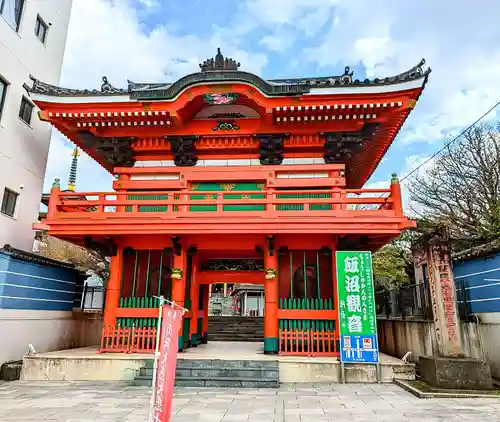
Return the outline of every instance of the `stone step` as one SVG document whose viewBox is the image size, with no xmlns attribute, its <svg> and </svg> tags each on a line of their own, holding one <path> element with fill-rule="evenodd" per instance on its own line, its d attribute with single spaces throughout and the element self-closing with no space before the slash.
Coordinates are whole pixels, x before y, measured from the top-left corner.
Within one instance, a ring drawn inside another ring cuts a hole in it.
<svg viewBox="0 0 500 422">
<path fill-rule="evenodd" d="M 198 387 L 220 387 L 277 388 L 279 385 L 279 366 L 277 361 L 220 360 L 220 359 L 209 360 L 197 359 L 179 359 L 177 362 L 175 382 L 177 386 Z M 133 383 L 134 385 L 151 386 L 153 375 L 153 360 L 147 362 L 145 366 L 141 368 Z"/>
<path fill-rule="evenodd" d="M 279 388 L 279 380 L 273 379 L 269 380 L 261 379 L 254 379 L 222 378 L 215 379 L 217 378 L 204 379 L 188 377 L 176 377 L 175 382 L 175 386 L 180 387 L 207 387 L 230 388 L 234 387 L 249 388 Z M 133 381 L 132 385 L 150 387 L 152 386 L 152 377 L 138 377 Z"/>
<path fill-rule="evenodd" d="M 209 332 L 228 331 L 236 332 L 237 331 L 263 331 L 264 329 L 263 327 L 259 326 L 231 326 L 226 325 L 222 326 L 209 326 L 208 330 Z"/>
<path fill-rule="evenodd" d="M 235 333 L 242 332 L 240 333 L 248 332 L 252 333 L 253 332 L 262 332 L 264 331 L 263 327 L 233 327 L 226 326 L 222 327 L 216 328 L 209 327 L 208 331 L 209 333 L 226 332 Z"/>
<path fill-rule="evenodd" d="M 176 373 L 176 377 L 191 377 L 203 379 L 224 378 L 251 379 L 274 379 L 279 376 L 279 372 L 278 368 L 274 369 L 266 368 L 233 368 L 211 367 L 206 367 L 202 368 L 177 368 Z M 152 378 L 153 374 L 153 368 L 141 368 L 139 372 L 139 377 Z"/>
<path fill-rule="evenodd" d="M 185 378 L 181 377 L 176 380 L 176 386 L 189 387 L 207 387 L 230 388 L 236 387 L 247 388 L 279 388 L 279 380 L 273 379 L 250 379 L 228 378 L 219 378 L 201 379 Z"/>
<path fill-rule="evenodd" d="M 208 337 L 213 339 L 214 336 L 221 336 L 246 337 L 264 337 L 263 333 L 255 332 L 248 333 L 230 332 L 212 332 L 214 333 L 209 332 L 208 335 L 210 336 Z"/>
<path fill-rule="evenodd" d="M 263 333 L 264 330 L 260 329 L 245 329 L 239 330 L 241 329 L 235 329 L 233 330 L 226 327 L 225 327 L 218 330 L 208 330 L 208 333 L 219 333 L 238 334 L 242 334 Z"/>
<path fill-rule="evenodd" d="M 209 321 L 208 333 L 210 341 L 234 341 L 263 342 L 264 338 L 264 321 L 263 317 L 214 317 L 210 316 Z"/>
<path fill-rule="evenodd" d="M 204 368 L 209 367 L 232 368 L 257 368 L 278 369 L 279 367 L 278 361 L 272 360 L 233 360 L 211 359 L 178 359 L 177 361 L 176 368 Z M 153 359 L 149 359 L 145 364 L 143 368 L 153 368 Z"/>
<path fill-rule="evenodd" d="M 264 338 L 263 337 L 249 338 L 236 338 L 228 336 L 227 337 L 223 336 L 217 336 L 215 337 L 210 337 L 210 341 L 225 342 L 243 342 L 241 343 L 247 342 L 252 343 L 259 342 L 263 342 Z"/>
</svg>

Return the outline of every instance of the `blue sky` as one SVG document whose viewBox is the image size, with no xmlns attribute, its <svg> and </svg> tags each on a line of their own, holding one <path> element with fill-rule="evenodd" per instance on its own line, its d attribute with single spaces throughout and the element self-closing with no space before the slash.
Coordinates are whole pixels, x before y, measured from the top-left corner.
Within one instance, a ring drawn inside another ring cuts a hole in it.
<svg viewBox="0 0 500 422">
<path fill-rule="evenodd" d="M 98 88 L 103 74 L 116 86 L 125 87 L 127 79 L 138 81 L 172 81 L 198 69 L 198 63 L 213 55 L 219 45 L 224 53 L 241 62 L 243 68 L 267 78 L 336 75 L 342 73 L 345 65 L 351 66 L 358 78 L 393 75 L 409 69 L 424 57 L 433 71 L 423 96 L 368 184 L 378 187 L 387 184 L 393 171 L 403 175 L 422 162 L 448 139 L 473 121 L 500 99 L 500 3 L 496 0 L 483 0 L 479 3 L 468 0 L 421 0 L 414 2 L 390 0 L 161 0 L 74 0 L 61 85 L 70 87 Z M 54 133 L 45 184 L 47 190 L 55 176 L 66 182 L 71 158 L 71 145 L 59 133 Z M 111 176 L 85 155 L 79 169 L 77 189 L 87 191 L 111 191 Z M 493 112 L 488 118 L 496 119 Z"/>
</svg>

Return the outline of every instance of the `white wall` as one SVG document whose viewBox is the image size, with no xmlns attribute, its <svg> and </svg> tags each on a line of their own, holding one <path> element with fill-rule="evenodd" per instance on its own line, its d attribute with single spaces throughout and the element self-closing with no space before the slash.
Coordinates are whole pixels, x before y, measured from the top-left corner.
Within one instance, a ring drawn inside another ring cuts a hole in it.
<svg viewBox="0 0 500 422">
<path fill-rule="evenodd" d="M 46 123 L 39 121 L 34 109 L 30 127 L 18 117 L 22 96 L 27 95 L 22 86 L 26 83 L 30 83 L 29 74 L 50 84 L 58 84 L 60 76 L 68 29 L 72 0 L 26 0 L 18 33 L 14 30 L 0 14 L 0 76 L 10 84 L 7 90 L 6 100 L 0 122 L 0 202 L 6 186 L 20 194 L 14 219 L 0 213 L 0 247 L 7 243 L 15 247 L 27 250 L 32 250 L 34 234 L 32 224 L 37 220 L 52 128 Z M 45 44 L 38 39 L 34 31 L 37 15 L 50 25 Z"/>
<path fill-rule="evenodd" d="M 103 313 L 82 313 L 78 311 L 44 311 L 22 310 L 10 310 L 0 309 L 0 339 L 8 339 L 8 347 L 3 347 L 0 340 L 0 367 L 4 362 L 15 360 L 21 360 L 28 351 L 28 344 L 32 344 L 38 353 L 55 351 L 78 347 L 98 346 L 100 344 L 103 322 Z"/>
<path fill-rule="evenodd" d="M 0 365 L 4 362 L 12 360 L 20 360 L 24 354 L 28 352 L 28 344 L 32 343 L 37 352 L 44 352 L 64 349 L 69 348 L 74 344 L 75 328 L 75 322 L 71 311 L 44 311 L 22 310 L 10 310 L 0 309 L 0 338 L 4 341 L 8 338 L 8 347 L 0 347 Z"/>
<path fill-rule="evenodd" d="M 377 322 L 381 351 L 401 359 L 408 351 L 412 352 L 412 361 L 418 362 L 420 356 L 438 356 L 438 350 L 433 321 L 413 319 L 405 319 L 407 320 L 378 318 Z M 485 313 L 479 324 L 472 322 L 460 322 L 465 356 L 488 361 L 490 365 L 492 375 L 500 379 L 500 321 L 494 317 L 484 318 Z"/>
</svg>

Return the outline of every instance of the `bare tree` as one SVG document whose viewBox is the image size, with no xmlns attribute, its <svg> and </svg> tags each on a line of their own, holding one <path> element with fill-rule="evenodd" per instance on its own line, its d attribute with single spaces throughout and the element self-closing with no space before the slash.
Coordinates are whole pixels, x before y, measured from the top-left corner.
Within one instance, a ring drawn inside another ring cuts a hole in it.
<svg viewBox="0 0 500 422">
<path fill-rule="evenodd" d="M 53 237 L 43 233 L 40 240 L 38 253 L 43 256 L 54 259 L 74 264 L 76 268 L 87 273 L 91 272 L 103 280 L 103 284 L 107 282 L 109 275 L 109 265 L 105 258 L 94 251 L 89 250 L 66 241 Z"/>
<path fill-rule="evenodd" d="M 455 240 L 477 241 L 483 242 L 500 236 L 500 123 L 493 125 L 485 124 L 476 126 L 465 133 L 460 141 L 447 147 L 435 160 L 432 167 L 423 174 L 415 176 L 409 186 L 412 201 L 423 207 L 423 219 L 432 224 L 444 224 L 449 227 L 451 236 Z M 466 242 L 463 247 L 471 245 Z"/>
</svg>

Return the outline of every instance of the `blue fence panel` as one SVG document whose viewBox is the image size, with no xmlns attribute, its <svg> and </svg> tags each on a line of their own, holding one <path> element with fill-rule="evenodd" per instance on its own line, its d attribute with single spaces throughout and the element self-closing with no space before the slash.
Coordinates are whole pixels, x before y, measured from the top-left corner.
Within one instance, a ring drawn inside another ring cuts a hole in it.
<svg viewBox="0 0 500 422">
<path fill-rule="evenodd" d="M 474 314 L 479 313 L 500 312 L 500 251 L 492 256 L 472 258 L 466 261 L 455 262 L 453 268 L 454 276 L 456 283 L 464 283 L 465 288 L 468 301 L 469 312 Z"/>
<path fill-rule="evenodd" d="M 48 310 L 70 311 L 73 307 L 75 300 L 75 295 L 81 295 L 80 284 L 84 281 L 77 270 L 44 263 L 35 262 L 12 256 L 7 253 L 0 251 L 0 309 Z"/>
</svg>

